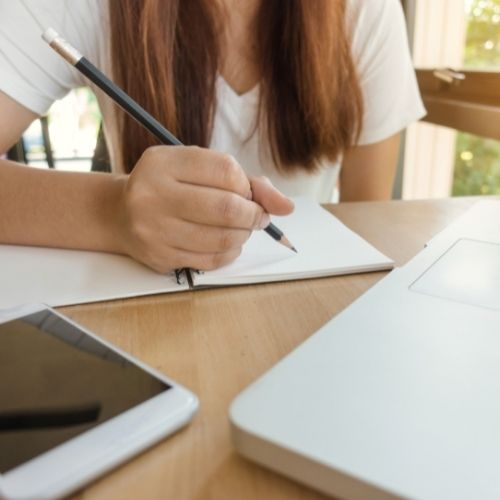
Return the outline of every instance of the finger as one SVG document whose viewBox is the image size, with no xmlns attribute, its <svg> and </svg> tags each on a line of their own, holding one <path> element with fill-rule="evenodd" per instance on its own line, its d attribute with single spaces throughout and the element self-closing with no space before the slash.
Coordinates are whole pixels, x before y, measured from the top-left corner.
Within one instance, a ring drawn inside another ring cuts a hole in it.
<svg viewBox="0 0 500 500">
<path fill-rule="evenodd" d="M 213 188 L 179 183 L 175 195 L 165 200 L 166 204 L 173 204 L 170 209 L 175 211 L 179 217 L 186 221 L 223 228 L 256 229 L 262 229 L 270 223 L 269 215 L 256 203 L 233 193 Z"/>
<path fill-rule="evenodd" d="M 168 155 L 176 153 L 176 161 L 170 161 L 170 172 L 173 177 L 180 182 L 203 186 L 208 186 L 236 193 L 246 198 L 250 190 L 250 183 L 244 171 L 234 157 L 212 150 L 195 147 L 184 147 L 181 152 L 176 146 L 174 151 L 169 147 Z M 178 158 L 180 153 L 182 153 L 182 158 Z"/>
<path fill-rule="evenodd" d="M 237 229 L 225 228 L 193 223 L 188 221 L 176 220 L 169 224 L 169 233 L 168 244 L 186 251 L 209 253 L 223 253 L 241 248 L 251 235 L 251 231 L 246 229 Z"/>
<path fill-rule="evenodd" d="M 267 177 L 255 177 L 250 179 L 254 201 L 264 208 L 265 211 L 271 214 L 278 215 L 287 215 L 293 212 L 294 204 L 292 200 L 284 195 L 277 189 L 273 185 Z"/>
</svg>

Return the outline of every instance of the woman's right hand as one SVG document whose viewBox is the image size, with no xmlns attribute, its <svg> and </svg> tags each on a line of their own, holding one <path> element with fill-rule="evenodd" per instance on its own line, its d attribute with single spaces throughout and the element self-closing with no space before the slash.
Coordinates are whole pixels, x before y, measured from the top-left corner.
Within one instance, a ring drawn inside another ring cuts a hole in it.
<svg viewBox="0 0 500 500">
<path fill-rule="evenodd" d="M 171 146 L 156 146 L 146 150 L 126 180 L 119 202 L 121 250 L 159 272 L 163 273 L 178 268 L 187 267 L 203 270 L 213 269 L 231 262 L 240 254 L 242 246 L 250 236 L 252 230 L 265 228 L 270 221 L 268 212 L 283 215 L 293 211 L 293 203 L 272 186 L 268 186 L 259 198 L 259 204 L 253 202 L 250 182 L 240 165 L 230 156 L 211 150 L 195 147 Z"/>
</svg>

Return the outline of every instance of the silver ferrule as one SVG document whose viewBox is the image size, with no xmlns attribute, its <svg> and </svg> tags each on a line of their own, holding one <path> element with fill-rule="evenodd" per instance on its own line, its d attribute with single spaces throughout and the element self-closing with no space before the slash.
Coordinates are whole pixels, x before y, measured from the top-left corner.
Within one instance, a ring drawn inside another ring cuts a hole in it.
<svg viewBox="0 0 500 500">
<path fill-rule="evenodd" d="M 83 57 L 81 53 L 61 37 L 57 36 L 55 39 L 50 42 L 50 46 L 73 66 L 77 64 L 79 60 Z"/>
</svg>

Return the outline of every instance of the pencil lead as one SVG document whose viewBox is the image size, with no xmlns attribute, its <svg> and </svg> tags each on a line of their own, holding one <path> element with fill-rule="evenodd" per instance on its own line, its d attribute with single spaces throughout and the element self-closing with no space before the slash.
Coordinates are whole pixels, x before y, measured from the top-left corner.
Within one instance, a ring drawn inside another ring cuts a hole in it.
<svg viewBox="0 0 500 500">
<path fill-rule="evenodd" d="M 297 249 L 296 249 L 290 241 L 284 236 L 282 236 L 280 240 L 278 240 L 280 243 L 296 253 L 298 253 Z"/>
</svg>

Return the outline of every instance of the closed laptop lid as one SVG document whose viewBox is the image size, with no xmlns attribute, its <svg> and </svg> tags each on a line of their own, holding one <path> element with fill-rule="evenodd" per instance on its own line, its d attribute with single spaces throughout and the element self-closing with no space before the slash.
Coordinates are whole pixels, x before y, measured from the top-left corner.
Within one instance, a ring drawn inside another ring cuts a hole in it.
<svg viewBox="0 0 500 500">
<path fill-rule="evenodd" d="M 394 271 L 241 394 L 234 402 L 230 412 L 236 446 L 246 456 L 330 494 L 348 498 L 383 498 L 389 496 L 420 498 L 500 498 L 500 482 L 497 467 L 500 438 L 500 314 L 498 306 L 500 279 L 487 279 L 499 270 L 498 233 L 493 233 L 490 228 L 500 220 L 499 203 L 491 203 L 485 212 L 484 204 L 472 209 L 482 220 L 473 225 L 474 214 L 467 213 L 460 231 L 460 220 L 430 242 L 424 250 L 405 266 Z"/>
</svg>

